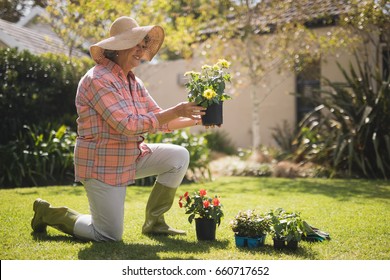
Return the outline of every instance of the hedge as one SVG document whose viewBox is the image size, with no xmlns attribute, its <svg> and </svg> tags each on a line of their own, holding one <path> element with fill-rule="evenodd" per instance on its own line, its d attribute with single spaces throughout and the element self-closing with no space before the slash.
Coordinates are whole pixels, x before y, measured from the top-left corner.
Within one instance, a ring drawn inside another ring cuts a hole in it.
<svg viewBox="0 0 390 280">
<path fill-rule="evenodd" d="M 75 123 L 76 113 L 74 101 L 78 83 L 81 77 L 92 64 L 91 59 L 75 59 L 71 61 L 68 57 L 50 54 L 39 56 L 34 55 L 27 51 L 18 52 L 18 49 L 8 49 L 0 49 L 0 120 L 0 128 L 2 132 L 0 135 L 0 144 L 6 144 L 10 141 L 14 141 L 25 125 L 45 126 L 49 123 L 58 125 L 63 124 L 75 128 Z"/>
</svg>

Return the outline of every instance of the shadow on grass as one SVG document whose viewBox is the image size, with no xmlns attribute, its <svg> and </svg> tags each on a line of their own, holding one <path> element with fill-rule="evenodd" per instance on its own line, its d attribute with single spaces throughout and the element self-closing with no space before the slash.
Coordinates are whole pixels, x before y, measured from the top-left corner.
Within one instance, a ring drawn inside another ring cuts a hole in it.
<svg viewBox="0 0 390 280">
<path fill-rule="evenodd" d="M 275 249 L 273 245 L 266 244 L 257 248 L 238 247 L 236 249 L 241 253 L 250 254 L 252 259 L 256 259 L 256 255 L 260 259 L 273 259 L 271 260 L 279 259 L 281 260 L 286 259 L 286 255 L 297 259 L 308 260 L 317 260 L 317 253 L 310 248 L 304 246 L 302 242 L 300 242 L 297 249 L 293 249 L 285 248 Z"/>
<path fill-rule="evenodd" d="M 41 233 L 31 232 L 31 237 L 32 235 L 33 240 L 38 241 L 56 242 L 75 243 L 79 243 L 83 244 L 88 242 L 81 240 L 69 235 L 49 235 L 45 233 Z"/>
<path fill-rule="evenodd" d="M 120 242 L 101 242 L 83 241 L 67 235 L 47 235 L 43 233 L 30 233 L 35 241 L 54 242 L 73 244 L 86 244 L 78 253 L 78 259 L 83 260 L 176 260 L 192 260 L 203 259 L 199 255 L 204 254 L 216 249 L 221 250 L 226 250 L 230 242 L 227 240 L 205 241 L 190 241 L 173 238 L 166 236 L 148 236 L 152 239 L 159 242 L 159 244 L 126 243 L 122 241 Z M 312 249 L 305 246 L 299 245 L 297 250 L 281 249 L 275 249 L 272 245 L 266 244 L 256 249 L 240 248 L 236 248 L 237 252 L 252 256 L 247 259 L 284 259 L 287 255 L 298 259 L 311 260 L 316 260 L 316 254 Z M 161 257 L 160 253 L 167 253 L 186 254 L 186 257 Z M 243 257 L 237 256 L 237 259 L 243 259 Z"/>
<path fill-rule="evenodd" d="M 168 236 L 154 236 L 149 238 L 151 238 L 159 242 L 159 244 L 155 245 L 136 243 L 131 243 L 131 244 L 122 242 L 108 243 L 101 243 L 93 242 L 91 246 L 80 251 L 78 257 L 83 260 L 100 260 L 104 259 L 117 260 L 157 260 L 162 259 L 159 253 L 171 253 L 169 252 L 179 253 L 194 254 L 194 256 L 186 259 L 197 259 L 195 254 L 206 253 L 213 249 L 217 248 L 221 249 L 226 248 L 229 242 L 227 241 L 219 241 L 209 242 L 205 241 L 201 242 L 189 242 L 189 241 L 172 238 Z M 167 258 L 163 259 L 181 259 L 175 257 Z"/>
<path fill-rule="evenodd" d="M 369 198 L 377 198 L 390 199 L 390 188 L 387 181 L 377 180 L 365 180 L 361 179 L 347 180 L 329 179 L 328 181 L 312 179 L 296 179 L 274 178 L 267 178 L 247 177 L 243 178 L 235 177 L 230 178 L 232 179 L 219 182 L 218 181 L 214 184 L 218 184 L 217 188 L 221 188 L 225 190 L 228 188 L 233 188 L 236 186 L 240 186 L 240 192 L 245 193 L 252 193 L 256 188 L 267 195 L 274 196 L 287 193 L 290 195 L 296 193 L 306 193 L 323 195 L 337 199 L 341 201 L 347 201 L 356 197 Z"/>
</svg>

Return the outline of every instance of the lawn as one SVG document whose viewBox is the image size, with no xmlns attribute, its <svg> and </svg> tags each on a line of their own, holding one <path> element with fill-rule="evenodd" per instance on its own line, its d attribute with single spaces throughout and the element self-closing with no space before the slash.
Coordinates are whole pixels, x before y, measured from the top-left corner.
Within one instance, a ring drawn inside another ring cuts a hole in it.
<svg viewBox="0 0 390 280">
<path fill-rule="evenodd" d="M 0 218 L 1 228 L 0 237 L 1 247 L 0 256 L 1 260 L 98 260 L 138 260 L 142 259 L 155 260 L 163 259 L 204 260 L 342 260 L 390 260 L 390 182 L 382 181 L 358 180 L 298 179 L 234 177 L 224 177 L 204 184 L 187 184 L 180 187 L 177 195 L 177 199 L 166 217 L 168 223 L 187 231 L 187 236 L 169 237 L 165 236 L 149 237 L 141 234 L 145 206 L 151 187 L 132 186 L 128 188 L 125 209 L 125 230 L 122 242 L 112 243 L 81 242 L 54 229 L 50 228 L 47 235 L 39 235 L 35 236 L 31 234 L 30 221 L 32 217 L 32 203 L 36 197 L 44 198 L 56 206 L 64 205 L 84 213 L 88 213 L 88 204 L 84 189 L 80 186 L 63 186 L 41 187 L 0 190 Z M 255 209 L 265 211 L 279 207 L 289 210 L 301 212 L 301 216 L 312 225 L 330 233 L 332 240 L 320 243 L 300 242 L 297 251 L 273 250 L 272 239 L 267 237 L 265 246 L 255 250 L 236 248 L 233 235 L 228 223 L 240 210 Z M 217 240 L 213 242 L 200 242 L 196 240 L 194 224 L 188 224 L 187 217 L 177 203 L 179 195 L 187 191 L 194 191 L 200 188 L 206 188 L 210 194 L 219 194 L 224 208 L 225 217 L 217 231 Z"/>
</svg>

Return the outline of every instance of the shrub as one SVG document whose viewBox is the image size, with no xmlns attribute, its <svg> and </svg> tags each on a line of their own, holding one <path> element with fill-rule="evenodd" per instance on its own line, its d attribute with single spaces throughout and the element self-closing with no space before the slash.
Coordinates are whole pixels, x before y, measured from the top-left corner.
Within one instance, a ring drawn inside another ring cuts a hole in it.
<svg viewBox="0 0 390 280">
<path fill-rule="evenodd" d="M 237 153 L 237 151 L 236 147 L 232 144 L 231 140 L 228 136 L 228 134 L 224 131 L 215 131 L 217 132 L 212 132 L 206 133 L 204 137 L 207 139 L 208 147 L 213 151 L 220 152 L 229 155 L 233 155 Z"/>
<path fill-rule="evenodd" d="M 75 129 L 76 109 L 74 103 L 75 96 L 79 79 L 91 65 L 91 60 L 87 60 L 79 59 L 71 61 L 66 56 L 52 55 L 36 56 L 27 51 L 19 52 L 15 49 L 0 49 L 0 119 L 1 117 L 0 129 L 3 133 L 0 134 L 0 144 L 5 144 L 16 139 L 24 125 L 32 126 L 32 125 L 45 127 L 49 123 L 57 126 L 64 124 Z"/>
<path fill-rule="evenodd" d="M 2 155 L 2 159 L 0 165 L 0 185 L 2 188 L 15 187 L 20 187 L 36 185 L 67 184 L 73 182 L 74 178 L 73 152 L 76 137 L 76 133 L 71 131 L 69 128 L 63 125 L 56 130 L 49 125 L 44 129 L 38 128 L 34 126 L 30 127 L 26 126 L 15 141 L 10 141 L 8 144 L 0 146 L 0 151 Z"/>
<path fill-rule="evenodd" d="M 367 64 L 358 63 L 357 69 L 350 66 L 349 73 L 339 65 L 341 71 L 346 81 L 345 83 L 338 83 L 325 80 L 326 87 L 311 99 L 316 108 L 306 116 L 299 125 L 298 132 L 293 141 L 292 159 L 296 162 L 312 162 L 323 166 L 332 171 L 332 176 L 343 175 L 343 176 L 388 179 L 390 167 L 390 94 L 389 79 L 385 80 L 378 74 L 374 73 L 371 67 Z"/>
</svg>

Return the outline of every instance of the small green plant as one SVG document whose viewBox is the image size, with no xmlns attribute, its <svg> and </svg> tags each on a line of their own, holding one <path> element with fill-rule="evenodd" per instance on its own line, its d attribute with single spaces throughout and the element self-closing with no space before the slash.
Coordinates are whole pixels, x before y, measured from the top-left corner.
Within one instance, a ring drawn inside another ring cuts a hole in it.
<svg viewBox="0 0 390 280">
<path fill-rule="evenodd" d="M 298 242 L 302 239 L 302 235 L 305 234 L 305 227 L 302 219 L 299 212 L 288 212 L 281 208 L 275 210 L 271 210 L 266 214 L 270 220 L 271 223 L 270 228 L 270 232 L 271 236 L 275 239 L 288 241 L 298 241 Z"/>
<path fill-rule="evenodd" d="M 246 211 L 240 211 L 230 223 L 230 226 L 235 235 L 243 237 L 258 237 L 267 234 L 270 230 L 270 221 L 267 216 L 256 213 L 256 210 L 248 210 Z"/>
<path fill-rule="evenodd" d="M 191 195 L 187 192 L 182 196 L 180 196 L 179 201 L 179 207 L 182 208 L 184 207 L 186 210 L 185 214 L 189 215 L 188 220 L 191 224 L 195 218 L 199 218 L 214 219 L 217 225 L 220 226 L 221 220 L 224 215 L 222 208 L 222 205 L 218 196 L 210 197 L 207 196 L 207 192 L 205 189 L 201 189 L 195 192 Z"/>
</svg>

